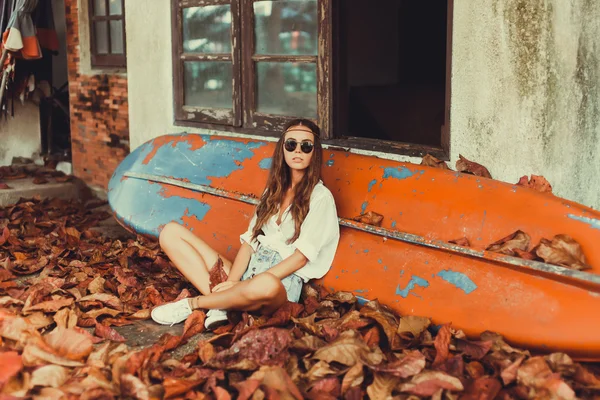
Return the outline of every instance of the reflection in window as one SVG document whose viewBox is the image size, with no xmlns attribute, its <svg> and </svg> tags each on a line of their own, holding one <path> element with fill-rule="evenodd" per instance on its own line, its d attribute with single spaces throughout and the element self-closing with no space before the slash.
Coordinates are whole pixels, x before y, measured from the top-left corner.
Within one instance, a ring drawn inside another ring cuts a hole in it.
<svg viewBox="0 0 600 400">
<path fill-rule="evenodd" d="M 268 62 L 258 62 L 257 66 L 258 82 L 258 104 L 257 111 L 268 114 L 313 118 L 317 118 L 317 82 L 316 65 L 309 63 L 290 63 Z"/>
<path fill-rule="evenodd" d="M 232 18 L 230 9 L 230 5 L 213 5 L 215 6 L 192 7 L 183 9 L 183 52 L 204 53 L 231 53 L 231 26 Z"/>
<path fill-rule="evenodd" d="M 190 106 L 213 108 L 232 108 L 232 66 L 231 62 L 216 62 L 212 61 L 206 62 L 186 61 L 184 64 L 184 89 L 185 97 L 184 104 Z"/>
<path fill-rule="evenodd" d="M 317 6 L 317 0 L 302 1 L 292 0 L 284 1 L 259 1 L 254 3 L 256 46 L 256 53 L 266 55 L 317 55 L 318 31 Z"/>
</svg>

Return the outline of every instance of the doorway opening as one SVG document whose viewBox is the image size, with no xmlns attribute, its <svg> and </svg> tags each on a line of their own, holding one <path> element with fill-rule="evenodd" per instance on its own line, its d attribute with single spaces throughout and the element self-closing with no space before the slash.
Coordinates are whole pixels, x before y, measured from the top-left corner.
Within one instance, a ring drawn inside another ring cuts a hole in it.
<svg viewBox="0 0 600 400">
<path fill-rule="evenodd" d="M 373 139 L 447 149 L 448 109 L 448 74 L 450 63 L 447 48 L 449 41 L 449 12 L 451 0 L 379 0 L 373 5 L 362 0 L 345 0 L 337 2 L 336 25 L 334 43 L 336 53 L 335 80 L 337 109 L 335 119 L 340 132 L 348 137 Z"/>
</svg>

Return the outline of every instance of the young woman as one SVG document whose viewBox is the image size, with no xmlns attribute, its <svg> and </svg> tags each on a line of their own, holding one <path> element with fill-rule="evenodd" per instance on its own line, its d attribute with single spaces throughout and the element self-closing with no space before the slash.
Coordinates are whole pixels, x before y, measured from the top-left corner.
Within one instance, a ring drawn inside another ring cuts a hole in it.
<svg viewBox="0 0 600 400">
<path fill-rule="evenodd" d="M 242 245 L 233 263 L 220 255 L 203 241 L 181 225 L 173 222 L 164 227 L 159 238 L 161 247 L 180 271 L 203 295 L 190 299 L 186 299 L 156 307 L 152 312 L 152 319 L 158 323 L 170 325 L 182 322 L 196 309 L 209 309 L 205 325 L 209 329 L 227 320 L 226 310 L 230 309 L 259 312 L 268 314 L 273 312 L 288 300 L 294 302 L 299 300 L 303 283 L 324 276 L 330 268 L 339 240 L 339 228 L 336 208 L 332 194 L 321 182 L 322 151 L 319 128 L 309 120 L 297 119 L 287 125 L 276 146 L 266 187 L 246 232 L 240 236 Z M 209 290 L 209 270 L 217 261 L 220 256 L 229 279 Z"/>
</svg>

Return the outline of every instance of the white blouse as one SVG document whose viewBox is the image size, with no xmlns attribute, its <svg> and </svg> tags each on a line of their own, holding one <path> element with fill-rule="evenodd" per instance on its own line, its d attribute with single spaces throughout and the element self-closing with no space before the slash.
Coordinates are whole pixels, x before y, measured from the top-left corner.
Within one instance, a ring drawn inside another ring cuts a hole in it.
<svg viewBox="0 0 600 400">
<path fill-rule="evenodd" d="M 290 212 L 291 205 L 284 211 L 280 225 L 277 225 L 278 212 L 269 219 L 262 228 L 264 235 L 259 235 L 256 240 L 251 241 L 253 229 L 256 223 L 256 211 L 251 219 L 248 230 L 240 236 L 241 243 L 246 242 L 256 251 L 259 247 L 259 243 L 278 252 L 282 259 L 285 259 L 293 254 L 297 248 L 308 260 L 307 264 L 294 273 L 306 282 L 311 279 L 317 279 L 323 277 L 331 267 L 339 241 L 340 233 L 336 207 L 333 195 L 320 181 L 313 190 L 310 200 L 309 211 L 301 226 L 300 235 L 294 243 L 287 244 L 288 240 L 295 234 L 295 224 Z"/>
</svg>

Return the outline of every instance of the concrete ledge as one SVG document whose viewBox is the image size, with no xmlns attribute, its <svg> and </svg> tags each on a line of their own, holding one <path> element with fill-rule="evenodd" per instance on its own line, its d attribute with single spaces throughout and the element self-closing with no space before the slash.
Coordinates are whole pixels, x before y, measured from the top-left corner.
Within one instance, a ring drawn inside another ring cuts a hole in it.
<svg viewBox="0 0 600 400">
<path fill-rule="evenodd" d="M 30 198 L 38 195 L 42 198 L 49 198 L 53 197 L 65 199 L 75 199 L 79 197 L 79 188 L 76 182 L 65 182 L 63 183 L 49 182 L 45 184 L 34 184 L 32 178 L 13 180 L 4 181 L 11 189 L 0 189 L 0 207 L 14 204 L 21 198 Z"/>
</svg>

